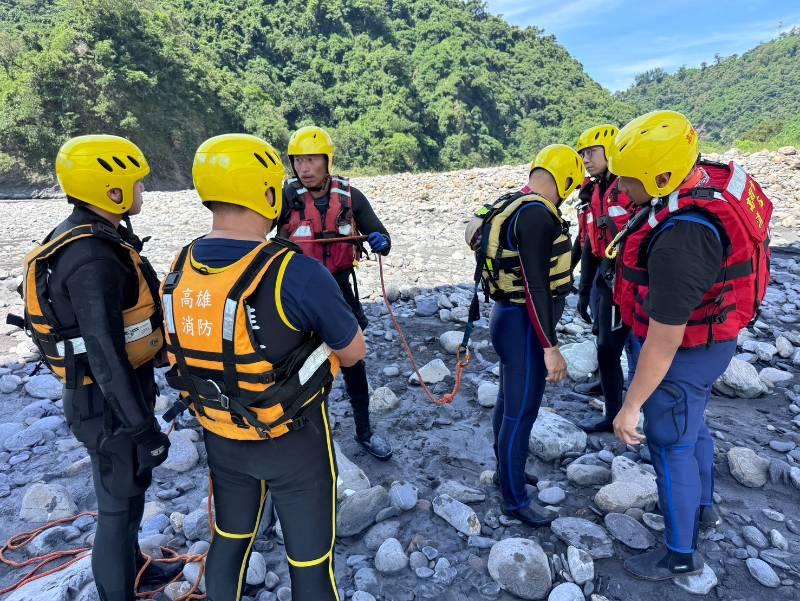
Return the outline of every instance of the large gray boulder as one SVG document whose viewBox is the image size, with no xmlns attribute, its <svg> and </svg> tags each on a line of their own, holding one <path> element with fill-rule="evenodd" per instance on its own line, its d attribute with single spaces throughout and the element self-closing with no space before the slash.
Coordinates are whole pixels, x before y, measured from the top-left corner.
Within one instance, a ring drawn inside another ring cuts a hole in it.
<svg viewBox="0 0 800 601">
<path fill-rule="evenodd" d="M 552 412 L 540 410 L 530 435 L 529 446 L 530 452 L 545 461 L 551 461 L 562 458 L 566 453 L 580 453 L 585 450 L 587 442 L 587 434 L 569 421 Z"/>
<path fill-rule="evenodd" d="M 552 585 L 552 579 L 547 556 L 538 543 L 528 539 L 516 538 L 509 538 L 496 543 L 490 551 L 488 562 L 488 570 L 490 575 L 500 587 L 519 598 L 529 600 L 540 600 L 546 597 Z"/>
</svg>

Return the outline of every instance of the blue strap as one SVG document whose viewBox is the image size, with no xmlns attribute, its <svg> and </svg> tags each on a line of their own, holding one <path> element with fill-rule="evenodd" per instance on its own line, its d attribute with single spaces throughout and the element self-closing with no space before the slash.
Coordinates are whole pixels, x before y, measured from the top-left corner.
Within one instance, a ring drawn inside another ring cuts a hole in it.
<svg viewBox="0 0 800 601">
<path fill-rule="evenodd" d="M 658 228 L 649 243 L 647 250 L 648 254 L 658 236 L 675 226 L 677 221 L 691 222 L 703 225 L 710 229 L 720 243 L 722 242 L 720 234 L 717 228 L 708 218 L 701 214 L 696 212 L 689 212 L 670 217 Z"/>
<path fill-rule="evenodd" d="M 516 226 L 516 222 L 521 212 L 526 209 L 532 207 L 538 207 L 550 213 L 550 210 L 542 203 L 535 201 L 531 201 L 518 208 L 512 217 L 511 217 L 507 231 L 507 249 L 511 251 L 517 251 L 517 246 L 512 241 L 512 232 Z"/>
</svg>

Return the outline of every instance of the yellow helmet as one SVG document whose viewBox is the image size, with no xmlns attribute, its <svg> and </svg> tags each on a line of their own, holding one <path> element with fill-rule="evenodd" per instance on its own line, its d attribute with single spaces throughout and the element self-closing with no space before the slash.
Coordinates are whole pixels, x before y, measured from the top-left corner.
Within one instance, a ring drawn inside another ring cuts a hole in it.
<svg viewBox="0 0 800 601">
<path fill-rule="evenodd" d="M 212 202 L 229 203 L 245 207 L 271 220 L 275 220 L 282 212 L 282 188 L 285 172 L 279 152 L 267 142 L 257 137 L 246 134 L 225 134 L 208 139 L 196 150 L 192 171 L 194 185 L 203 203 Z M 274 202 L 271 206 L 264 195 L 270 188 L 274 191 Z"/>
<path fill-rule="evenodd" d="M 639 180 L 651 197 L 664 197 L 674 192 L 691 172 L 697 161 L 699 154 L 699 142 L 697 132 L 686 117 L 680 113 L 672 111 L 654 111 L 633 119 L 618 134 L 609 157 L 609 170 L 617 176 L 628 177 Z M 670 172 L 670 179 L 662 188 L 656 184 L 656 175 Z"/>
<path fill-rule="evenodd" d="M 579 137 L 576 144 L 576 150 L 579 154 L 584 149 L 596 146 L 601 146 L 604 150 L 607 159 L 609 155 L 611 146 L 613 145 L 613 141 L 619 130 L 616 126 L 608 124 L 603 124 L 585 130 Z"/>
<path fill-rule="evenodd" d="M 573 148 L 563 144 L 552 144 L 542 149 L 535 158 L 530 167 L 531 172 L 538 167 L 550 173 L 555 181 L 560 199 L 564 199 L 582 184 L 585 174 L 585 168 L 581 158 Z"/>
<path fill-rule="evenodd" d="M 56 159 L 56 175 L 62 189 L 67 196 L 96 207 L 113 214 L 121 215 L 127 213 L 133 203 L 135 184 L 150 173 L 150 167 L 141 150 L 133 143 L 121 137 L 110 135 L 85 135 L 72 138 L 59 149 Z M 120 189 L 122 193 L 122 203 L 116 203 L 108 197 L 108 190 Z"/>
<path fill-rule="evenodd" d="M 305 126 L 296 131 L 291 137 L 289 141 L 287 153 L 293 166 L 293 160 L 294 156 L 307 155 L 323 155 L 327 157 L 329 174 L 333 174 L 334 144 L 332 138 L 325 130 L 317 126 Z"/>
</svg>

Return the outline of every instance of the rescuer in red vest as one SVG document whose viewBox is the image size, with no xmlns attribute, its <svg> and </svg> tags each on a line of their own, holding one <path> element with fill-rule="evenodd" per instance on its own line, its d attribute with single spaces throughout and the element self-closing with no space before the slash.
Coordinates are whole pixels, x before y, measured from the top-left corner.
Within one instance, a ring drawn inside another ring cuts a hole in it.
<svg viewBox="0 0 800 601">
<path fill-rule="evenodd" d="M 345 178 L 333 175 L 334 144 L 328 133 L 317 126 L 306 126 L 294 133 L 289 142 L 288 153 L 295 176 L 284 184 L 285 204 L 279 223 L 279 235 L 298 244 L 306 255 L 319 260 L 333 275 L 362 329 L 366 329 L 368 322 L 360 302 L 354 267 L 360 255 L 359 247 L 351 241 L 336 243 L 314 244 L 303 243 L 310 240 L 367 235 L 371 251 L 386 256 L 390 251 L 391 241 L 387 230 L 375 214 L 367 198 Z M 380 460 L 388 460 L 392 454 L 392 447 L 386 439 L 371 428 L 369 412 L 369 387 L 364 360 L 355 365 L 342 368 L 345 385 L 352 406 L 356 430 L 356 440 L 371 454 Z"/>
<path fill-rule="evenodd" d="M 609 169 L 619 176 L 619 187 L 639 209 L 607 251 L 612 256 L 620 248 L 614 298 L 623 310 L 623 319 L 644 342 L 634 379 L 614 423 L 615 435 L 629 445 L 643 440 L 637 430 L 641 408 L 645 419 L 644 431 L 657 477 L 660 507 L 665 518 L 665 547 L 627 559 L 624 567 L 639 579 L 660 580 L 702 572 L 704 563 L 696 550 L 698 527 L 719 523 L 713 505 L 713 442 L 703 417 L 713 383 L 724 372 L 736 350 L 738 333 L 753 320 L 769 280 L 769 224 L 773 206 L 758 184 L 739 166 L 699 161 L 698 134 L 684 115 L 670 111 L 656 111 L 634 119 L 618 133 L 609 158 Z"/>
</svg>

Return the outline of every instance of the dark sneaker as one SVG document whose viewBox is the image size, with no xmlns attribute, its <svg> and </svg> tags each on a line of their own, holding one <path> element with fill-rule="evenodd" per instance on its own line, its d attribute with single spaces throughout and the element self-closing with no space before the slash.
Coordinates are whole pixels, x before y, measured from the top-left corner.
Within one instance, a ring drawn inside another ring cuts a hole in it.
<svg viewBox="0 0 800 601">
<path fill-rule="evenodd" d="M 596 397 L 602 395 L 602 389 L 601 384 L 599 380 L 576 384 L 572 389 L 579 394 Z"/>
<path fill-rule="evenodd" d="M 693 575 L 701 573 L 704 567 L 704 562 L 699 553 L 695 552 L 690 556 L 669 551 L 666 547 L 662 547 L 636 556 L 631 557 L 624 561 L 624 569 L 637 578 L 650 581 L 659 581 L 671 579 L 676 577 Z"/>
<path fill-rule="evenodd" d="M 596 417 L 594 418 L 589 418 L 581 420 L 577 423 L 577 426 L 586 433 L 600 433 L 604 432 L 609 433 L 613 433 L 613 419 L 608 419 L 605 417 Z"/>
<path fill-rule="evenodd" d="M 368 438 L 355 437 L 356 441 L 373 456 L 382 461 L 386 461 L 393 455 L 393 450 L 390 443 L 380 435 L 376 433 L 372 433 Z"/>
<path fill-rule="evenodd" d="M 715 528 L 721 524 L 721 518 L 713 505 L 708 506 L 702 506 L 700 514 L 699 523 L 701 528 Z"/>
<path fill-rule="evenodd" d="M 158 586 L 170 583 L 182 573 L 185 563 L 182 561 L 168 563 L 153 561 L 144 571 L 140 580 L 140 584 L 146 586 Z M 137 561 L 137 569 L 141 569 L 145 562 L 144 557 Z"/>
<path fill-rule="evenodd" d="M 505 515 L 518 520 L 532 527 L 541 527 L 549 525 L 559 514 L 548 510 L 532 502 L 529 506 L 516 510 L 508 510 L 504 508 L 502 510 Z"/>
</svg>

